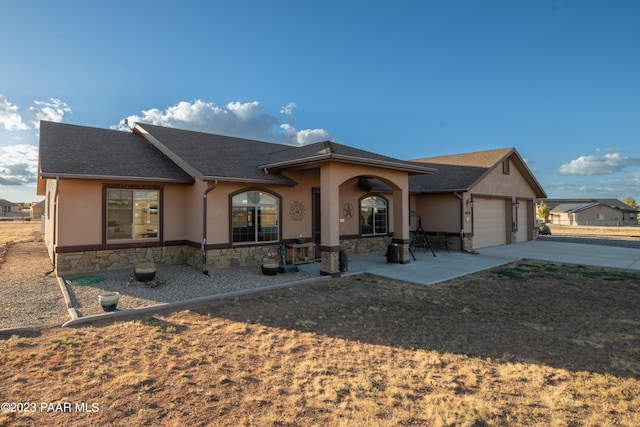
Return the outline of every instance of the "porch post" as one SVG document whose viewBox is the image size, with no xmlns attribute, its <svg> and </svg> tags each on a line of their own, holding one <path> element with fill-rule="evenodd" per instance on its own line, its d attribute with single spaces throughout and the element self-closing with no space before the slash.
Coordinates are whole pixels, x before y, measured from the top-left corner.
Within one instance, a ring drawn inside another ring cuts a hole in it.
<svg viewBox="0 0 640 427">
<path fill-rule="evenodd" d="M 321 243 L 320 247 L 322 264 L 320 273 L 321 275 L 340 276 L 339 263 L 339 252 L 341 249 L 339 236 L 340 232 L 339 181 L 334 165 L 327 163 L 322 165 L 320 170 L 321 198 Z"/>
<path fill-rule="evenodd" d="M 392 242 L 396 243 L 399 247 L 400 263 L 405 264 L 410 263 L 410 255 L 409 248 L 411 241 L 409 231 L 409 201 L 408 180 L 408 176 L 405 176 L 402 183 L 402 187 L 393 190 L 393 197 L 394 229 Z"/>
</svg>

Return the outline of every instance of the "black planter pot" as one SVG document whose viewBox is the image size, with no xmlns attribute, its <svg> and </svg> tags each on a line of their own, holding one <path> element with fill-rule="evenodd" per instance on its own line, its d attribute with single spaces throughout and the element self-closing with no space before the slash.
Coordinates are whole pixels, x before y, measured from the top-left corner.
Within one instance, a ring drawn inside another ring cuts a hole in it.
<svg viewBox="0 0 640 427">
<path fill-rule="evenodd" d="M 134 275 L 138 281 L 143 282 L 147 282 L 153 280 L 155 276 L 156 272 L 156 268 L 155 264 L 140 264 L 135 267 Z"/>
</svg>

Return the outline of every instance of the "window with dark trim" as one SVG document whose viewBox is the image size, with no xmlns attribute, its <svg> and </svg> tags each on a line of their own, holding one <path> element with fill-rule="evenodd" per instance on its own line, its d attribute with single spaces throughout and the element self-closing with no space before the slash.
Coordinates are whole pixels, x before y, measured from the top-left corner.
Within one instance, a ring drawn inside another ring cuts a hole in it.
<svg viewBox="0 0 640 427">
<path fill-rule="evenodd" d="M 384 198 L 377 196 L 369 196 L 360 200 L 360 229 L 362 235 L 370 235 L 387 234 L 387 202 Z"/>
<path fill-rule="evenodd" d="M 505 159 L 502 164 L 503 168 L 503 174 L 509 175 L 510 173 L 510 164 L 509 159 Z"/>
<path fill-rule="evenodd" d="M 106 232 L 107 241 L 140 240 L 159 240 L 159 190 L 145 189 L 108 188 L 106 192 L 106 219 L 107 223 Z"/>
<path fill-rule="evenodd" d="M 269 193 L 261 191 L 247 191 L 232 196 L 232 243 L 241 243 L 274 242 L 279 240 L 279 231 L 280 201 L 278 197 Z"/>
<path fill-rule="evenodd" d="M 506 175 L 509 175 L 510 170 L 509 169 L 510 165 L 509 164 L 509 159 L 508 159 L 503 162 L 502 163 L 502 173 Z"/>
</svg>

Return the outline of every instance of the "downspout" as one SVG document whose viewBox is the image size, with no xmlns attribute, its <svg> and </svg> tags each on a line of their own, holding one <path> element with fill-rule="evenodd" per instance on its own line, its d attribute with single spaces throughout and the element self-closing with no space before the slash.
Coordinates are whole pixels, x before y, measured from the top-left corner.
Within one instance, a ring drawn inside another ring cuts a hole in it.
<svg viewBox="0 0 640 427">
<path fill-rule="evenodd" d="M 454 192 L 454 194 L 460 201 L 460 228 L 461 249 L 464 253 L 465 250 L 464 243 L 464 205 L 463 198 L 458 192 Z"/>
<path fill-rule="evenodd" d="M 202 260 L 202 264 L 203 274 L 208 276 L 209 274 L 207 267 L 206 239 L 207 233 L 207 197 L 208 193 L 216 188 L 218 184 L 217 179 L 212 186 L 210 186 L 204 191 L 203 196 L 203 236 L 201 246 Z"/>
<path fill-rule="evenodd" d="M 53 199 L 54 206 L 53 207 L 53 221 L 52 256 L 52 268 L 48 271 L 43 274 L 48 275 L 52 273 L 56 270 L 56 254 L 57 232 L 57 205 L 59 182 L 59 175 L 56 178 L 56 186 Z M 51 201 L 48 202 L 51 203 Z"/>
</svg>

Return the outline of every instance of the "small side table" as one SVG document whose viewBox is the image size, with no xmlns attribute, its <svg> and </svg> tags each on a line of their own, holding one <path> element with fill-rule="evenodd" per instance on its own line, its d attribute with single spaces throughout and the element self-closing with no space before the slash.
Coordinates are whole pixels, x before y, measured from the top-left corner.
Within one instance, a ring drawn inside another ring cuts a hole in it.
<svg viewBox="0 0 640 427">
<path fill-rule="evenodd" d="M 301 244 L 289 244 L 285 245 L 286 249 L 286 260 L 287 264 L 292 264 L 296 265 L 298 264 L 313 263 L 315 260 L 315 243 L 305 243 Z"/>
</svg>

